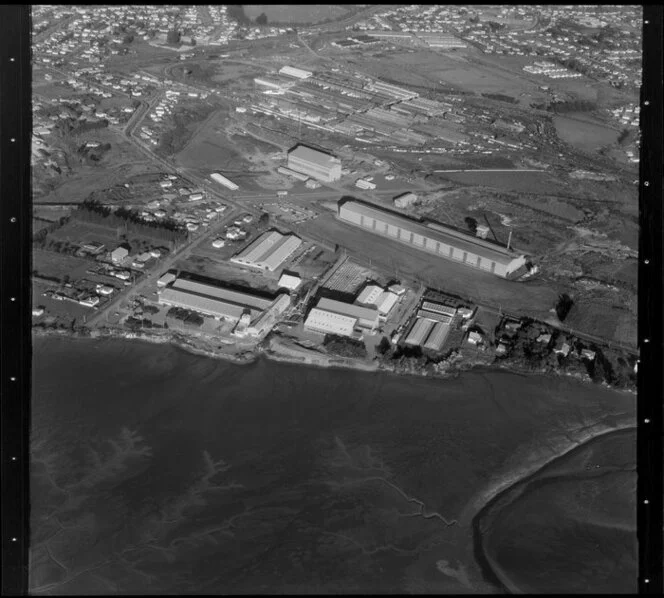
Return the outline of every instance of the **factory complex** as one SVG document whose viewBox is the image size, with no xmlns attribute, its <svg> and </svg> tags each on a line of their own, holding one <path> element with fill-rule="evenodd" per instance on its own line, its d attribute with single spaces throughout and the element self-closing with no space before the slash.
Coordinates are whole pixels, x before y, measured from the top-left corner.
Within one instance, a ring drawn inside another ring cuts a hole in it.
<svg viewBox="0 0 664 598">
<path fill-rule="evenodd" d="M 349 136 L 364 143 L 377 142 L 403 146 L 420 146 L 427 143 L 467 144 L 467 137 L 457 126 L 465 120 L 459 106 L 452 102 L 437 101 L 420 96 L 418 92 L 366 76 L 354 76 L 335 70 L 313 72 L 285 65 L 276 73 L 260 75 L 254 78 L 255 101 L 248 107 L 252 112 L 287 118 L 316 129 Z M 431 42 L 447 45 L 459 43 L 452 38 L 444 37 Z M 336 179 L 323 178 L 327 181 Z"/>
<path fill-rule="evenodd" d="M 159 295 L 159 304 L 191 310 L 214 317 L 215 319 L 236 322 L 240 320 L 244 314 L 248 314 L 251 320 L 257 319 L 273 304 L 274 300 L 264 298 L 250 292 L 237 291 L 178 277 L 171 285 L 162 289 Z"/>
<path fill-rule="evenodd" d="M 276 231 L 270 231 L 265 233 L 236 255 L 230 259 L 231 262 L 241 265 L 272 272 L 282 265 L 302 244 L 301 239 L 292 234 L 284 235 Z"/>
<path fill-rule="evenodd" d="M 338 218 L 343 221 L 363 228 L 371 232 L 411 246 L 417 249 L 479 269 L 506 278 L 512 278 L 526 270 L 526 257 L 501 246 L 436 223 L 423 223 L 401 214 L 359 201 L 341 199 L 338 204 Z"/>
<path fill-rule="evenodd" d="M 287 168 L 293 171 L 298 172 L 325 182 L 332 182 L 341 179 L 341 163 L 340 159 L 332 155 L 300 144 L 289 151 L 288 155 Z"/>
</svg>

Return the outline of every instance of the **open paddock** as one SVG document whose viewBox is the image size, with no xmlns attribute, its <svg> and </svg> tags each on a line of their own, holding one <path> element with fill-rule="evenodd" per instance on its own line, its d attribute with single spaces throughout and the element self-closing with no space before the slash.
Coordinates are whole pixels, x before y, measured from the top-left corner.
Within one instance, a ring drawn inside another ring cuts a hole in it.
<svg viewBox="0 0 664 598">
<path fill-rule="evenodd" d="M 87 242 L 99 242 L 104 244 L 109 251 L 115 248 L 121 241 L 113 228 L 101 225 L 79 221 L 72 218 L 67 224 L 53 232 L 49 236 L 56 240 L 66 241 L 70 243 L 79 244 Z"/>
<path fill-rule="evenodd" d="M 33 254 L 32 269 L 37 271 L 38 275 L 58 278 L 63 279 L 66 275 L 73 281 L 86 278 L 86 271 L 92 266 L 94 262 L 85 259 L 44 250 L 33 248 Z"/>
<path fill-rule="evenodd" d="M 338 19 L 343 17 L 347 13 L 348 9 L 342 5 L 243 5 L 245 15 L 253 20 L 260 15 L 264 13 L 268 20 L 268 24 L 276 22 L 278 23 L 297 24 L 313 24 L 332 19 Z"/>
<path fill-rule="evenodd" d="M 436 173 L 438 178 L 466 185 L 477 185 L 510 191 L 525 193 L 550 193 L 554 191 L 563 192 L 566 188 L 559 184 L 554 176 L 545 172 L 531 172 L 523 171 L 497 172 L 484 171 L 486 172 L 468 170 L 460 173 Z"/>
<path fill-rule="evenodd" d="M 620 131 L 598 122 L 593 122 L 587 117 L 583 116 L 582 118 L 576 117 L 572 114 L 566 115 L 555 115 L 553 119 L 557 134 L 562 140 L 576 148 L 585 151 L 593 151 L 607 145 L 616 143 L 620 133 Z"/>
</svg>

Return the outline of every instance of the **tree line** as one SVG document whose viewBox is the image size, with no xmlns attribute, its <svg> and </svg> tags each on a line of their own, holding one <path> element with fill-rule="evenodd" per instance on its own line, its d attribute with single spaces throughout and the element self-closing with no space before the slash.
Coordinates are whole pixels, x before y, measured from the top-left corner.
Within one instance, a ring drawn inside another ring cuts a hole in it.
<svg viewBox="0 0 664 598">
<path fill-rule="evenodd" d="M 121 207 L 113 211 L 109 207 L 102 205 L 99 201 L 87 199 L 72 212 L 71 217 L 79 221 L 102 225 L 114 228 L 120 228 L 128 233 L 132 233 L 138 236 L 150 237 L 167 243 L 171 249 L 184 242 L 188 239 L 188 232 L 182 228 L 180 224 L 172 219 L 166 218 L 159 221 L 144 221 L 136 210 Z"/>
</svg>

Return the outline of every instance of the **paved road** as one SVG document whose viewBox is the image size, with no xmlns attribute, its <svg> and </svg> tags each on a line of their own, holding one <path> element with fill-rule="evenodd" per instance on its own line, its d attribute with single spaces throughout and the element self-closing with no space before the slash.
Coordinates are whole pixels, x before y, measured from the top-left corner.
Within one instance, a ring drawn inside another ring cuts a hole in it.
<svg viewBox="0 0 664 598">
<path fill-rule="evenodd" d="M 136 284 L 127 288 L 91 317 L 87 319 L 86 326 L 93 327 L 99 323 L 103 323 L 103 319 L 114 309 L 131 294 L 138 295 L 144 293 L 149 286 L 154 284 L 162 274 L 173 267 L 178 260 L 186 259 L 197 247 L 209 240 L 212 236 L 216 236 L 221 229 L 240 212 L 236 209 L 231 209 L 224 214 L 205 231 L 188 244 L 177 249 L 167 257 L 150 273 L 145 276 Z"/>
</svg>

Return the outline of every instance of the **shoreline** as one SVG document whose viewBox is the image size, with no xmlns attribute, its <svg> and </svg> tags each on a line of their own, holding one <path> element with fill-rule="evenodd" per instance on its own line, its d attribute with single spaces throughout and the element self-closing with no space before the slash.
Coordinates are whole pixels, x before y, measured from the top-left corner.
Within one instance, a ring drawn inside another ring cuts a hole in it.
<svg viewBox="0 0 664 598">
<path fill-rule="evenodd" d="M 301 347 L 297 349 L 289 347 L 282 341 L 272 336 L 269 348 L 258 346 L 234 354 L 222 351 L 211 351 L 194 346 L 185 333 L 170 331 L 157 333 L 153 332 L 135 332 L 114 328 L 71 330 L 31 327 L 32 335 L 42 337 L 50 336 L 76 338 L 112 338 L 126 340 L 138 340 L 155 344 L 170 344 L 191 354 L 227 361 L 240 365 L 255 363 L 262 357 L 275 362 L 288 363 L 327 368 L 339 368 L 370 372 L 385 372 L 400 376 L 414 376 L 421 378 L 448 380 L 456 378 L 465 372 L 500 372 L 526 376 L 550 376 L 572 378 L 584 384 L 595 385 L 588 376 L 542 368 L 537 370 L 515 365 L 472 363 L 456 362 L 432 374 L 386 366 L 385 363 L 360 361 L 356 359 L 324 354 Z M 616 388 L 603 383 L 605 388 L 630 394 L 636 396 L 636 389 Z M 275 344 L 278 350 L 272 349 Z"/>
<path fill-rule="evenodd" d="M 476 509 L 470 524 L 472 535 L 473 554 L 477 565 L 484 581 L 494 586 L 503 592 L 516 594 L 523 593 L 491 558 L 486 548 L 483 526 L 501 500 L 508 498 L 511 493 L 527 489 L 528 485 L 548 469 L 556 465 L 560 460 L 571 457 L 578 452 L 587 449 L 589 445 L 605 440 L 611 437 L 636 432 L 636 425 L 608 429 L 594 434 L 590 433 L 571 447 L 540 465 L 535 469 L 522 475 L 508 485 L 495 490 L 482 506 Z M 514 499 L 519 499 L 517 495 Z"/>
</svg>

